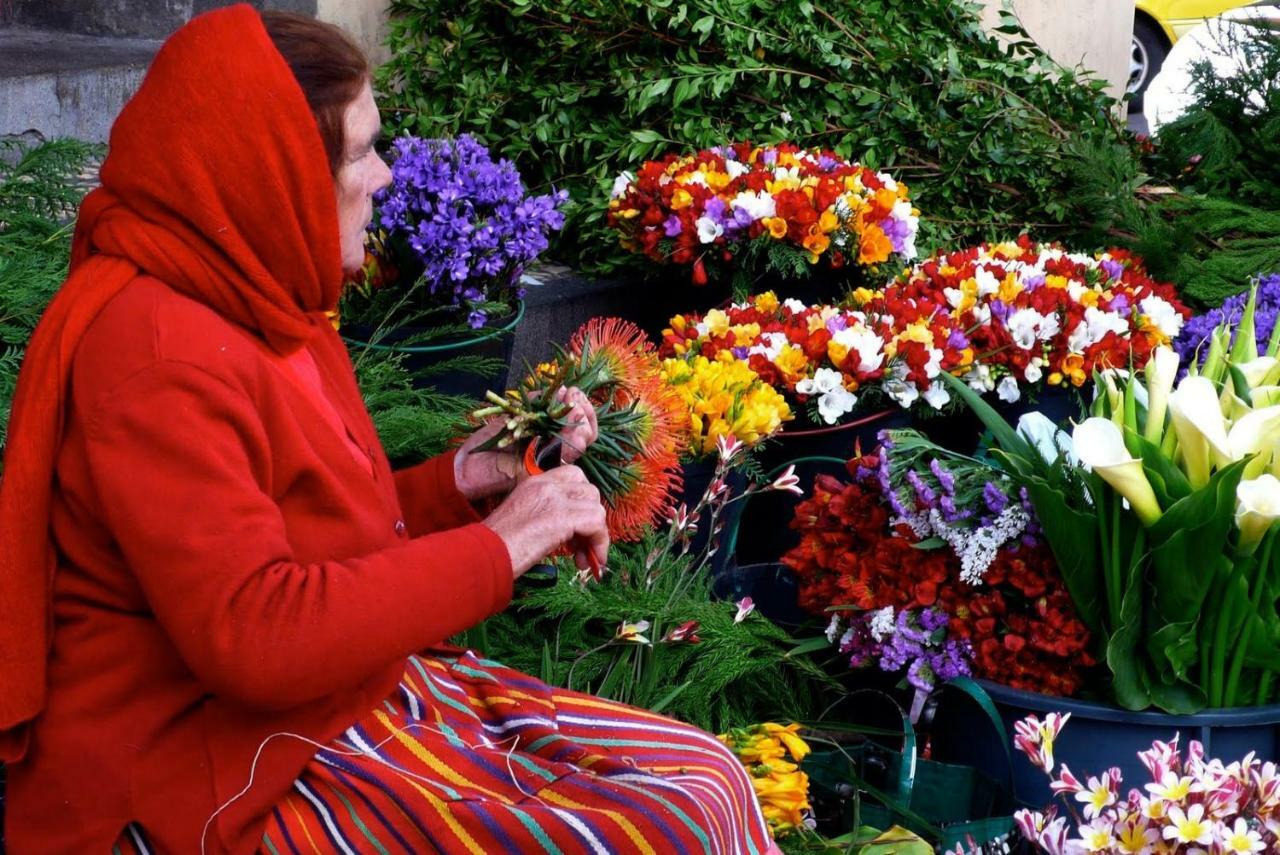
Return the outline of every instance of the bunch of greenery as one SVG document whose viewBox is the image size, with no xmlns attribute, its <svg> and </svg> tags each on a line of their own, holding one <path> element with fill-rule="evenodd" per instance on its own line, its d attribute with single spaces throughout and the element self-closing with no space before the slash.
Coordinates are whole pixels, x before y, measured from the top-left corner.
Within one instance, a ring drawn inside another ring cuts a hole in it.
<svg viewBox="0 0 1280 855">
<path fill-rule="evenodd" d="M 560 560 L 554 586 L 522 585 L 512 607 L 465 634 L 462 642 L 550 684 L 588 692 L 667 714 L 716 733 L 761 721 L 808 719 L 836 684 L 785 630 L 755 611 L 738 622 L 736 604 L 712 599 L 710 578 L 699 556 L 671 548 L 665 531 L 631 544 L 616 544 L 611 552 L 609 569 L 601 582 L 584 585 L 578 581 L 572 562 Z M 665 640 L 673 630 L 677 640 Z M 649 624 L 637 632 L 639 621 Z"/>
<path fill-rule="evenodd" d="M 65 221 L 72 217 L 85 188 L 79 177 L 98 150 L 89 144 L 68 140 L 59 140 L 32 147 L 13 141 L 0 141 L 0 448 L 7 438 L 8 418 L 19 370 L 27 342 L 44 309 L 66 277 L 73 226 Z"/>
<path fill-rule="evenodd" d="M 929 222 L 921 249 L 1068 225 L 1061 146 L 1070 138 L 1118 137 L 1102 85 L 1053 64 L 1010 16 L 1004 20 L 1002 40 L 987 35 L 972 0 L 867 0 L 857 3 L 816 3 L 809 0 L 546 0 L 392 0 L 391 61 L 378 72 L 391 127 L 434 137 L 470 132 L 516 164 L 531 186 L 569 189 L 568 221 L 552 250 L 560 260 L 599 271 L 632 263 L 603 224 L 611 183 L 620 172 L 663 154 L 741 141 L 821 146 L 903 178 Z"/>
</svg>

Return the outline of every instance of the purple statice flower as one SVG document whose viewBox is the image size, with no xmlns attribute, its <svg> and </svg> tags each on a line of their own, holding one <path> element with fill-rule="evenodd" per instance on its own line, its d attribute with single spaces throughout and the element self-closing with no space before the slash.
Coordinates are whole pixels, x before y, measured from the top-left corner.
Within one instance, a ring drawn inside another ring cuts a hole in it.
<svg viewBox="0 0 1280 855">
<path fill-rule="evenodd" d="M 918 613 L 914 614 L 906 610 L 898 613 L 895 625 L 895 636 L 909 642 L 919 645 L 924 645 L 930 642 L 933 631 L 925 629 Z"/>
<path fill-rule="evenodd" d="M 939 459 L 933 458 L 930 462 L 930 471 L 938 481 L 943 492 L 949 495 L 954 495 L 955 491 L 955 477 L 950 471 L 946 469 Z"/>
<path fill-rule="evenodd" d="M 915 470 L 910 470 L 907 474 L 906 479 L 908 483 L 912 488 L 919 503 L 926 508 L 930 508 L 935 506 L 937 498 L 935 491 L 925 482 Z"/>
<path fill-rule="evenodd" d="M 548 248 L 548 234 L 564 226 L 562 208 L 568 197 L 564 190 L 536 196 L 529 196 L 512 161 L 504 159 L 494 160 L 488 150 L 471 136 L 465 134 L 453 140 L 404 136 L 393 141 L 392 183 L 375 197 L 377 212 L 371 228 L 402 236 L 421 265 L 427 291 L 438 304 L 466 307 L 471 326 L 482 326 L 487 319 L 476 303 L 508 301 L 520 288 L 516 282 L 527 265 Z"/>
<path fill-rule="evenodd" d="M 1249 295 L 1245 292 L 1227 299 L 1220 307 L 1188 320 L 1173 345 L 1184 364 L 1189 364 L 1199 349 L 1201 361 L 1206 354 L 1208 338 L 1214 329 L 1225 321 L 1231 323 L 1233 343 L 1236 326 L 1242 317 Z M 1259 278 L 1255 320 L 1256 336 L 1259 352 L 1264 351 L 1277 321 L 1277 314 L 1280 309 L 1280 273 L 1272 273 Z"/>
<path fill-rule="evenodd" d="M 922 628 L 928 632 L 932 633 L 944 628 L 948 625 L 950 619 L 948 614 L 943 610 L 935 608 L 922 609 L 919 615 L 919 622 Z"/>
<path fill-rule="evenodd" d="M 849 656 L 850 668 L 861 668 L 874 663 L 886 673 L 904 673 L 907 683 L 922 691 L 933 690 L 938 680 L 948 680 L 971 673 L 972 648 L 966 640 L 947 638 L 945 632 L 950 617 L 942 609 L 930 608 L 914 612 L 904 611 L 897 614 L 889 633 L 873 629 L 881 611 L 866 612 L 854 617 L 838 644 L 840 652 Z"/>
<path fill-rule="evenodd" d="M 969 512 L 959 510 L 956 505 L 953 496 L 944 493 L 939 500 L 939 509 L 942 515 L 943 522 L 950 524 L 964 519 L 969 516 Z"/>
<path fill-rule="evenodd" d="M 984 502 L 988 510 L 994 515 L 999 515 L 1007 507 L 1009 500 L 1005 493 L 993 482 L 987 481 L 984 486 L 982 495 Z"/>
</svg>

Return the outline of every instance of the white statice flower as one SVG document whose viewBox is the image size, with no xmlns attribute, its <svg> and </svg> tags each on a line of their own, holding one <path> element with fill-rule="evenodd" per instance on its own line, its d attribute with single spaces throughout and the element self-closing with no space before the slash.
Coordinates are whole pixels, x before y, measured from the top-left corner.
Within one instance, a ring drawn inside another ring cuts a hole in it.
<svg viewBox="0 0 1280 855">
<path fill-rule="evenodd" d="M 1115 313 L 1101 310 L 1091 306 L 1086 309 L 1084 317 L 1070 333 L 1068 339 L 1068 350 L 1073 353 L 1082 353 L 1090 346 L 1102 340 L 1109 331 L 1122 336 L 1129 332 L 1129 325 L 1126 319 Z"/>
<path fill-rule="evenodd" d="M 854 636 L 854 629 L 850 626 L 841 636 L 836 646 L 842 650 L 852 643 Z"/>
<path fill-rule="evenodd" d="M 850 326 L 836 332 L 832 337 L 832 341 L 857 354 L 858 362 L 855 370 L 869 372 L 877 370 L 883 364 L 885 340 L 863 326 Z"/>
<path fill-rule="evenodd" d="M 1010 375 L 1007 375 L 1001 379 L 997 385 L 996 391 L 999 399 L 1007 403 L 1012 403 L 1020 399 L 1021 393 L 1016 378 Z"/>
<path fill-rule="evenodd" d="M 1033 358 L 1028 364 L 1023 372 L 1024 380 L 1029 383 L 1036 383 L 1040 381 L 1043 375 L 1042 368 L 1042 360 L 1039 358 Z"/>
<path fill-rule="evenodd" d="M 1169 302 L 1156 295 L 1149 295 L 1140 301 L 1139 307 L 1142 313 L 1160 329 L 1161 333 L 1171 339 L 1176 338 L 1180 332 L 1183 325 L 1183 318 Z"/>
<path fill-rule="evenodd" d="M 889 606 L 871 612 L 868 628 L 871 635 L 876 641 L 882 641 L 894 633 L 896 616 L 893 607 Z"/>
<path fill-rule="evenodd" d="M 726 173 L 730 176 L 731 181 L 750 171 L 750 167 L 737 160 L 725 160 Z"/>
<path fill-rule="evenodd" d="M 808 307 L 801 301 L 794 298 L 786 298 L 782 304 L 783 307 L 788 309 L 793 313 L 801 313 L 807 310 Z"/>
<path fill-rule="evenodd" d="M 835 643 L 837 637 L 840 631 L 840 615 L 837 613 L 832 615 L 831 619 L 824 633 L 829 643 Z"/>
<path fill-rule="evenodd" d="M 999 551 L 1005 544 L 1021 536 L 1031 518 L 1019 502 L 1011 502 L 990 525 L 976 528 L 956 527 L 946 522 L 941 512 L 936 508 L 897 521 L 906 523 L 918 538 L 938 537 L 948 544 L 961 562 L 961 580 L 972 585 L 980 584 Z"/>
<path fill-rule="evenodd" d="M 615 179 L 611 193 L 611 198 L 618 198 L 624 195 L 629 185 L 633 183 L 635 179 L 634 174 L 628 171 L 624 171 Z"/>
<path fill-rule="evenodd" d="M 951 400 L 951 396 L 945 384 L 940 381 L 936 380 L 931 383 L 929 389 L 923 394 L 923 398 L 934 410 L 940 410 Z"/>
<path fill-rule="evenodd" d="M 743 210 L 755 221 L 775 216 L 776 210 L 775 200 L 772 195 L 766 192 L 743 191 L 737 194 L 730 202 L 730 208 Z M 730 161 L 726 166 L 732 166 L 737 161 Z M 738 164 L 741 169 L 748 169 Z"/>
<path fill-rule="evenodd" d="M 701 243 L 706 244 L 712 243 L 723 234 L 724 230 L 723 226 L 708 217 L 705 216 L 698 218 L 695 224 L 698 236 Z"/>
</svg>

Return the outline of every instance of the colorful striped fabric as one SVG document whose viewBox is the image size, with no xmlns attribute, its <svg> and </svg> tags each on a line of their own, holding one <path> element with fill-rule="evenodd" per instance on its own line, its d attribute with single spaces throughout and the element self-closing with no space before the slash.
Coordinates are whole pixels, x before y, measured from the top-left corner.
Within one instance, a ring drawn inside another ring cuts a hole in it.
<svg viewBox="0 0 1280 855">
<path fill-rule="evenodd" d="M 272 811 L 259 851 L 273 855 L 428 853 L 593 853 L 765 855 L 775 851 L 749 780 L 739 761 L 710 734 L 659 715 L 583 694 L 550 687 L 536 679 L 469 652 L 449 650 L 409 659 L 398 691 L 313 757 L 287 798 Z M 121 853 L 147 851 L 130 837 L 131 828 L 121 839 Z"/>
</svg>

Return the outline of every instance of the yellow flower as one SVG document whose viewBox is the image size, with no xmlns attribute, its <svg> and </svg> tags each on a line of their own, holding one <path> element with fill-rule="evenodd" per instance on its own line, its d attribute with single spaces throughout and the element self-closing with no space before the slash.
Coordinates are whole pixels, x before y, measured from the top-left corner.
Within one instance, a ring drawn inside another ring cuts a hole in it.
<svg viewBox="0 0 1280 855">
<path fill-rule="evenodd" d="M 1023 288 L 1015 272 L 1009 272 L 1002 282 L 998 294 L 998 298 L 1005 303 L 1012 303 Z"/>
<path fill-rule="evenodd" d="M 927 320 L 921 319 L 908 324 L 896 338 L 900 341 L 912 341 L 932 347 L 934 341 L 933 332 Z"/>
<path fill-rule="evenodd" d="M 765 723 L 731 731 L 717 737 L 732 750 L 749 771 L 753 788 L 764 816 L 776 835 L 781 836 L 805 823 L 806 815 L 811 809 L 808 796 L 809 778 L 795 763 L 809 753 L 809 747 L 797 734 L 798 724 L 784 726 L 774 723 Z"/>
<path fill-rule="evenodd" d="M 750 447 L 779 430 L 784 422 L 792 418 L 790 407 L 778 391 L 760 379 L 745 361 L 737 359 L 725 350 L 714 361 L 700 355 L 689 359 L 666 359 L 663 363 L 664 379 L 688 409 L 689 448 L 696 454 L 715 453 L 718 437 L 731 435 Z"/>
<path fill-rule="evenodd" d="M 797 761 L 802 761 L 811 749 L 797 734 L 800 728 L 799 723 L 793 723 L 784 727 L 775 723 L 769 722 L 762 724 L 766 731 L 780 740 L 786 745 L 792 757 Z"/>
<path fill-rule="evenodd" d="M 749 324 L 735 325 L 731 327 L 729 331 L 733 337 L 733 346 L 749 346 L 754 343 L 761 333 L 761 329 L 758 323 L 751 323 Z"/>
<path fill-rule="evenodd" d="M 819 233 L 806 236 L 801 244 L 815 257 L 826 251 L 830 244 L 830 239 L 823 234 Z"/>
<path fill-rule="evenodd" d="M 776 311 L 779 307 L 779 302 L 776 295 L 773 291 L 767 291 L 756 296 L 754 302 L 756 309 L 763 313 L 771 313 Z"/>
<path fill-rule="evenodd" d="M 776 239 L 780 239 L 786 236 L 788 227 L 785 219 L 774 217 L 769 218 L 765 218 L 763 222 L 769 232 L 770 236 Z"/>
<path fill-rule="evenodd" d="M 818 228 L 824 234 L 828 234 L 838 229 L 840 225 L 840 221 L 833 208 L 829 208 L 821 214 L 818 221 Z"/>
<path fill-rule="evenodd" d="M 1045 276 L 1045 283 L 1046 287 L 1062 290 L 1068 288 L 1069 280 L 1065 277 L 1060 275 L 1053 274 Z"/>
<path fill-rule="evenodd" d="M 671 206 L 673 210 L 681 210 L 690 206 L 693 201 L 693 197 L 688 191 L 683 188 L 679 188 L 672 194 Z"/>
<path fill-rule="evenodd" d="M 720 309 L 716 308 L 708 311 L 704 317 L 704 322 L 707 326 L 709 334 L 716 336 L 726 336 L 729 330 L 729 321 L 727 313 Z"/>
<path fill-rule="evenodd" d="M 792 382 L 802 375 L 809 365 L 809 360 L 802 350 L 792 345 L 788 344 L 783 346 L 775 359 L 774 363 L 788 381 Z"/>
</svg>

